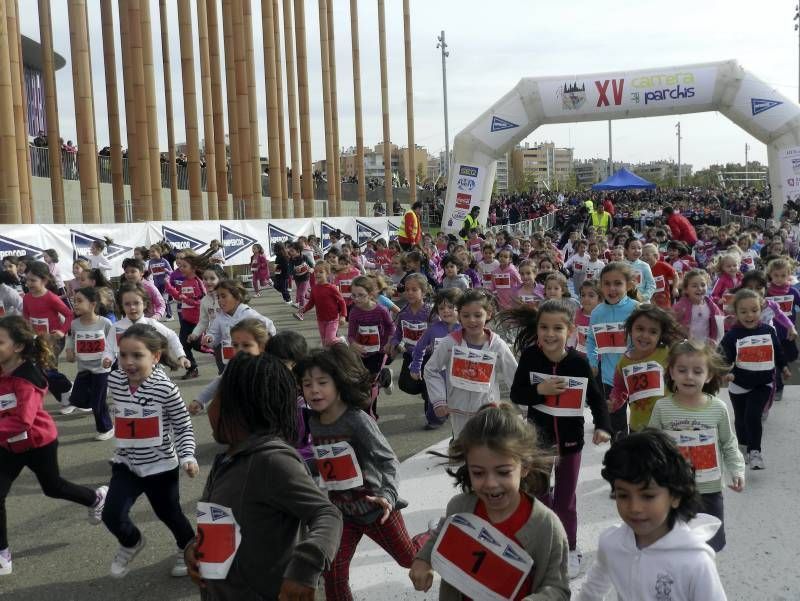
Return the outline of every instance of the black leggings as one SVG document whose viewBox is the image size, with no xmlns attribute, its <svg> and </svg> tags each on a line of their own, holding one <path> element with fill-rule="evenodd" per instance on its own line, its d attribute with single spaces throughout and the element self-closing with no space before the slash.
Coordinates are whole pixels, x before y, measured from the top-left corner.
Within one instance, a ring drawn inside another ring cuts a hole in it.
<svg viewBox="0 0 800 601">
<path fill-rule="evenodd" d="M 192 342 L 188 342 L 187 338 L 193 331 L 197 324 L 186 321 L 179 313 L 179 320 L 180 326 L 179 335 L 179 339 L 186 356 L 190 363 L 189 371 L 197 367 L 197 363 L 193 353 L 193 349 L 199 349 L 199 341 Z"/>
<path fill-rule="evenodd" d="M 8 548 L 5 500 L 12 485 L 24 467 L 28 467 L 36 476 L 44 494 L 48 497 L 67 500 L 88 507 L 94 505 L 96 498 L 95 490 L 71 483 L 60 476 L 57 454 L 58 440 L 47 445 L 20 453 L 12 453 L 4 448 L 0 448 L 0 550 Z"/>
<path fill-rule="evenodd" d="M 613 412 L 609 411 L 609 416 L 612 429 L 612 442 L 615 442 L 627 436 L 629 432 L 628 426 L 627 403 L 619 409 Z M 602 382 L 603 399 L 606 403 L 610 397 L 612 386 Z"/>
<path fill-rule="evenodd" d="M 144 477 L 135 474 L 122 464 L 114 463 L 112 467 L 112 476 L 102 516 L 102 520 L 111 533 L 115 536 L 121 545 L 128 548 L 136 546 L 141 538 L 141 533 L 130 518 L 130 510 L 140 495 L 145 493 L 155 514 L 172 532 L 180 549 L 184 549 L 194 536 L 194 530 L 182 510 L 179 497 L 179 468 Z"/>
<path fill-rule="evenodd" d="M 743 394 L 729 393 L 734 412 L 734 422 L 736 434 L 739 443 L 746 446 L 748 452 L 752 450 L 761 451 L 761 442 L 763 429 L 761 420 L 763 411 L 772 393 L 772 387 L 763 384 Z"/>
</svg>

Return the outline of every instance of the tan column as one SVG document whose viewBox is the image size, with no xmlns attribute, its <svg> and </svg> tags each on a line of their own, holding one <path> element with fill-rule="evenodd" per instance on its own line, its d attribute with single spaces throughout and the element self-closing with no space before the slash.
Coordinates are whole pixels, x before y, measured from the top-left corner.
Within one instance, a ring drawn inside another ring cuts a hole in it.
<svg viewBox="0 0 800 601">
<path fill-rule="evenodd" d="M 159 0 L 162 59 L 162 68 L 164 81 L 166 112 L 168 149 L 168 171 L 172 220 L 177 220 L 179 212 L 176 154 L 174 127 L 174 115 L 172 89 L 171 66 L 169 46 L 169 28 L 167 6 L 166 0 Z"/>
<path fill-rule="evenodd" d="M 335 178 L 333 179 L 336 209 L 336 214 L 340 216 L 342 212 L 341 183 L 341 151 L 339 143 L 338 112 L 338 103 L 336 65 L 335 38 L 334 33 L 335 27 L 333 11 L 333 0 L 327 0 L 327 14 L 329 61 L 329 76 L 331 95 L 331 113 L 332 143 L 334 154 L 333 166 Z M 329 177 L 329 186 L 331 181 Z"/>
<path fill-rule="evenodd" d="M 391 160 L 391 142 L 389 116 L 388 83 L 388 76 L 385 19 L 385 0 L 378 0 L 379 42 L 382 110 L 383 132 L 384 187 L 385 201 L 387 209 L 387 214 L 391 214 L 393 203 Z"/>
<path fill-rule="evenodd" d="M 323 95 L 323 103 L 326 158 L 327 188 L 328 210 L 330 215 L 339 216 L 336 204 L 335 189 L 335 175 L 333 141 L 331 119 L 331 103 L 328 36 L 327 17 L 327 0 L 318 0 L 321 59 L 321 68 Z"/>
<path fill-rule="evenodd" d="M 274 8 L 272 0 L 262 0 L 262 17 L 263 47 L 265 70 L 265 83 L 267 98 L 267 125 L 269 169 L 269 181 L 271 213 L 272 218 L 286 217 L 281 205 L 281 177 L 279 155 L 278 99 L 276 77 L 275 37 L 267 34 L 273 31 L 274 21 Z"/>
<path fill-rule="evenodd" d="M 44 91 L 47 127 L 50 182 L 53 207 L 53 217 L 54 223 L 65 223 L 66 219 L 65 212 L 63 182 L 61 158 L 57 95 L 53 57 L 52 21 L 50 6 L 50 0 L 38 0 L 38 13 L 42 54 Z"/>
<path fill-rule="evenodd" d="M 251 169 L 253 179 L 252 192 L 253 200 L 248 218 L 261 218 L 263 214 L 263 201 L 262 170 L 260 160 L 260 150 L 258 130 L 257 95 L 255 73 L 255 52 L 253 39 L 252 16 L 252 0 L 242 0 L 243 6 L 243 22 L 245 37 L 245 44 L 247 71 L 248 95 L 248 107 L 250 122 L 249 128 L 252 160 Z M 263 35 L 269 36 L 269 31 Z"/>
<path fill-rule="evenodd" d="M 151 174 L 149 160 L 149 135 L 146 111 L 146 96 L 144 70 L 141 28 L 141 3 L 150 0 L 129 0 L 128 23 L 128 33 L 130 53 L 130 63 L 132 79 L 132 89 L 134 101 L 133 109 L 135 114 L 131 116 L 136 120 L 136 148 L 135 152 L 136 170 L 138 181 L 138 194 L 142 201 L 143 215 L 136 220 L 142 219 L 148 221 L 153 219 Z"/>
<path fill-rule="evenodd" d="M 181 65 L 183 88 L 185 127 L 186 135 L 190 206 L 190 216 L 192 220 L 201 220 L 205 218 L 203 198 L 201 188 L 201 175 L 199 159 L 199 142 L 193 42 L 193 37 L 190 0 L 178 0 L 179 37 L 180 41 Z"/>
<path fill-rule="evenodd" d="M 119 6 L 120 33 L 123 68 L 123 82 L 126 122 L 127 166 L 131 192 L 131 213 L 133 221 L 140 221 L 145 220 L 149 210 L 143 198 L 139 193 L 140 183 L 138 178 L 137 161 L 136 125 L 135 112 L 135 95 L 133 89 L 132 75 L 133 71 L 132 53 L 130 45 L 130 0 L 121 0 Z"/>
<path fill-rule="evenodd" d="M 297 108 L 297 90 L 294 51 L 293 10 L 291 0 L 283 0 L 284 35 L 287 81 L 288 123 L 292 177 L 291 178 L 292 184 L 293 216 L 296 218 L 304 216 L 300 179 L 301 168 L 300 163 L 300 151 Z"/>
<path fill-rule="evenodd" d="M 70 28 L 74 28 L 74 43 L 71 47 L 71 56 L 77 70 L 77 77 L 73 83 L 74 87 L 75 105 L 81 109 L 77 113 L 76 126 L 77 130 L 79 171 L 82 188 L 83 223 L 100 223 L 100 209 L 99 186 L 97 168 L 97 152 L 95 140 L 95 125 L 91 79 L 91 59 L 89 49 L 89 40 L 87 27 L 86 0 L 68 0 L 68 8 Z"/>
<path fill-rule="evenodd" d="M 243 200 L 240 151 L 238 129 L 238 101 L 236 91 L 236 76 L 235 57 L 233 37 L 233 0 L 224 0 L 222 5 L 225 54 L 226 90 L 228 107 L 229 133 L 229 141 L 231 160 L 234 216 L 239 216 L 241 205 Z"/>
<path fill-rule="evenodd" d="M 16 143 L 17 162 L 19 173 L 20 198 L 21 218 L 23 223 L 32 223 L 31 181 L 29 167 L 28 129 L 25 92 L 23 82 L 21 58 L 21 41 L 17 16 L 17 5 L 16 0 L 5 0 L 6 4 L 8 31 L 10 43 L 9 49 L 10 61 Z"/>
<path fill-rule="evenodd" d="M 359 215 L 363 217 L 367 216 L 366 199 L 366 188 L 364 158 L 364 147 L 361 92 L 360 53 L 357 0 L 350 0 L 351 38 L 354 97 L 357 164 Z"/>
<path fill-rule="evenodd" d="M 403 0 L 404 43 L 405 57 L 405 79 L 406 89 L 407 123 L 408 149 L 408 173 L 407 177 L 409 184 L 409 203 L 412 204 L 416 201 L 416 153 L 414 129 L 413 85 L 412 72 L 411 35 L 410 16 L 410 4 L 409 0 Z"/>
<path fill-rule="evenodd" d="M 296 55 L 297 65 L 300 135 L 302 166 L 302 192 L 305 217 L 313 217 L 315 206 L 314 182 L 311 149 L 310 117 L 305 22 L 304 0 L 294 0 L 295 18 Z"/>
<path fill-rule="evenodd" d="M 237 105 L 237 111 L 240 157 L 240 173 L 242 197 L 244 205 L 244 218 L 250 218 L 252 211 L 253 197 L 252 182 L 252 147 L 250 133 L 249 91 L 247 77 L 247 62 L 246 43 L 244 37 L 244 21 L 242 0 L 233 0 L 232 12 L 233 20 L 233 43 L 235 66 L 235 78 Z"/>
<path fill-rule="evenodd" d="M 284 104 L 284 95 L 282 71 L 281 43 L 280 26 L 280 9 L 278 0 L 272 0 L 273 8 L 273 30 L 275 54 L 275 62 L 278 104 L 278 128 L 279 132 L 278 145 L 280 160 L 281 204 L 281 214 L 285 219 L 288 215 L 288 196 L 287 167 L 285 143 Z"/>
<path fill-rule="evenodd" d="M 11 41 L 9 35 L 6 8 L 6 2 L 0 2 L 0 222 L 8 224 L 20 224 L 22 216 L 20 202 L 19 177 L 16 148 L 16 136 L 13 107 L 13 95 L 11 77 L 9 49 Z"/>
<path fill-rule="evenodd" d="M 211 69 L 211 82 L 213 106 L 216 176 L 218 203 L 218 216 L 222 219 L 231 219 L 228 198 L 227 155 L 225 140 L 225 121 L 223 107 L 222 85 L 220 67 L 220 57 L 219 28 L 217 6 L 217 0 L 206 0 L 209 37 L 209 54 Z"/>
<path fill-rule="evenodd" d="M 115 221 L 120 223 L 125 222 L 124 187 L 122 167 L 121 140 L 119 116 L 113 13 L 112 0 L 101 0 L 100 4 L 102 28 L 104 60 L 104 68 L 106 87 L 106 100 L 108 117 L 109 143 L 111 152 L 110 163 L 112 182 L 112 195 Z"/>
<path fill-rule="evenodd" d="M 217 194 L 215 143 L 215 137 L 213 115 L 213 105 L 211 83 L 209 37 L 206 2 L 201 0 L 196 4 L 197 10 L 199 47 L 201 70 L 201 86 L 203 106 L 204 149 L 205 153 L 206 167 L 207 214 L 209 219 L 219 219 L 219 206 Z"/>
<path fill-rule="evenodd" d="M 162 184 L 161 175 L 159 136 L 158 118 L 155 91 L 155 76 L 152 45 L 152 23 L 149 0 L 140 2 L 144 77 L 145 77 L 146 111 L 149 144 L 148 151 L 152 195 L 153 219 L 157 221 L 161 220 L 163 216 Z"/>
</svg>

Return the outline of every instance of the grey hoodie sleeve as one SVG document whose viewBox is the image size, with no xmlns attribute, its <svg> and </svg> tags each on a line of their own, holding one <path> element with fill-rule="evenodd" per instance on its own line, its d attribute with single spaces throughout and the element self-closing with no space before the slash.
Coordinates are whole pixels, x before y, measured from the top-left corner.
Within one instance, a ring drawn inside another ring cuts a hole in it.
<svg viewBox="0 0 800 601">
<path fill-rule="evenodd" d="M 284 572 L 284 578 L 292 580 L 310 587 L 316 587 L 321 573 L 330 566 L 337 552 L 342 532 L 342 517 L 340 512 L 314 483 L 302 462 L 286 453 L 273 453 L 267 463 L 263 482 L 285 482 L 286 486 L 273 486 L 269 488 L 272 493 L 268 502 L 287 514 L 296 516 L 304 526 L 303 533 L 295 545 L 289 562 Z"/>
<path fill-rule="evenodd" d="M 393 450 L 378 427 L 377 423 L 365 413 L 360 411 L 351 413 L 351 415 L 357 416 L 357 423 L 354 429 L 353 441 L 358 443 L 362 448 L 363 452 L 358 452 L 358 458 L 364 472 L 365 480 L 381 482 L 375 494 L 388 500 L 394 509 L 398 499 L 398 475 L 399 463 Z"/>
</svg>

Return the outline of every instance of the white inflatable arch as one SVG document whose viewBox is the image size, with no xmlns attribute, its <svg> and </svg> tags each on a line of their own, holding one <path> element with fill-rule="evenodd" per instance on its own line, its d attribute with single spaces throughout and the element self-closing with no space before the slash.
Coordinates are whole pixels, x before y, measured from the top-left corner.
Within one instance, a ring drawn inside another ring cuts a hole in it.
<svg viewBox="0 0 800 601">
<path fill-rule="evenodd" d="M 538 127 L 545 124 L 647 117 L 713 111 L 719 111 L 750 134 L 767 145 L 770 182 L 775 217 L 779 216 L 785 200 L 800 197 L 800 106 L 745 70 L 734 60 L 719 62 L 666 67 L 634 71 L 538 78 L 524 78 L 507 94 L 455 137 L 442 229 L 449 233 L 457 233 L 463 226 L 464 218 L 472 206 L 481 206 L 480 221 L 485 224 L 496 170 L 496 161 Z"/>
</svg>

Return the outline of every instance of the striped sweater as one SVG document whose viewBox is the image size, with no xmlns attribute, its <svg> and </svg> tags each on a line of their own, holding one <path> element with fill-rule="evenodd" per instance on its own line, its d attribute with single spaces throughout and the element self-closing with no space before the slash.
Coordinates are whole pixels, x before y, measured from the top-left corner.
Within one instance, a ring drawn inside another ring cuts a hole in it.
<svg viewBox="0 0 800 601">
<path fill-rule="evenodd" d="M 135 391 L 131 392 L 128 378 L 124 371 L 118 370 L 112 372 L 108 381 L 108 391 L 114 402 L 115 421 L 121 419 L 122 403 L 138 405 L 146 409 L 161 410 L 163 429 L 161 445 L 141 448 L 119 447 L 120 439 L 116 438 L 118 446 L 111 462 L 123 464 L 138 476 L 143 477 L 162 473 L 191 462 L 196 462 L 194 455 L 196 444 L 191 421 L 187 410 L 178 388 L 160 368 L 155 368 L 151 374 Z"/>
</svg>

